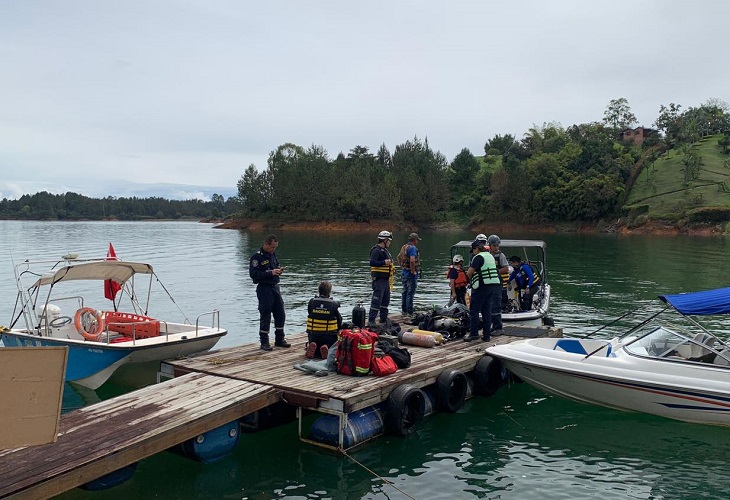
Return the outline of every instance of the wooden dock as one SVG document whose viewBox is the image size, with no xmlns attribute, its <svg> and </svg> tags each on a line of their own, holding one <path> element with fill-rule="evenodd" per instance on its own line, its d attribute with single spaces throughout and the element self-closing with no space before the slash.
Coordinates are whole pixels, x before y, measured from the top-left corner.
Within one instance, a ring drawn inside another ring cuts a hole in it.
<svg viewBox="0 0 730 500">
<path fill-rule="evenodd" d="M 279 401 L 280 394 L 271 387 L 234 379 L 200 374 L 190 374 L 179 378 L 151 386 L 65 414 L 61 418 L 58 441 L 50 444 L 0 451 L 0 498 L 34 499 L 51 497 L 81 485 L 164 450 Z"/>
<path fill-rule="evenodd" d="M 281 402 L 295 407 L 299 420 L 299 438 L 312 443 L 302 436 L 302 417 L 304 409 L 335 415 L 339 418 L 339 443 L 337 447 L 313 443 L 342 451 L 349 413 L 384 402 L 396 387 L 404 383 L 420 388 L 434 384 L 443 370 L 454 369 L 467 373 L 472 372 L 489 345 L 508 343 L 525 337 L 562 336 L 560 329 L 545 327 L 522 327 L 506 325 L 505 334 L 485 343 L 480 340 L 466 343 L 459 339 L 431 348 L 405 345 L 412 354 L 411 366 L 384 377 L 352 377 L 330 372 L 327 376 L 317 377 L 293 367 L 306 361 L 304 354 L 306 334 L 287 336 L 293 347 L 287 349 L 277 348 L 269 352 L 260 350 L 258 343 L 227 348 L 188 358 L 163 362 L 162 371 L 173 379 L 62 415 L 58 440 L 51 444 L 0 451 L 0 498 L 48 498 L 84 484 L 240 418 Z M 405 331 L 414 328 L 405 324 Z"/>
<path fill-rule="evenodd" d="M 393 389 L 402 384 L 408 384 L 421 388 L 434 384 L 441 373 L 447 369 L 455 369 L 467 373 L 473 371 L 477 363 L 485 354 L 485 349 L 490 345 L 508 343 L 525 337 L 548 336 L 562 336 L 559 329 L 548 327 L 534 327 L 504 326 L 505 334 L 494 338 L 489 342 L 477 341 L 463 342 L 460 338 L 432 348 L 405 345 L 412 355 L 411 366 L 384 377 L 367 376 L 363 377 L 346 376 L 331 372 L 327 376 L 319 377 L 295 369 L 294 365 L 305 362 L 304 349 L 307 339 L 306 333 L 286 336 L 293 347 L 287 349 L 277 348 L 270 352 L 262 351 L 257 343 L 228 348 L 182 360 L 167 361 L 163 363 L 163 371 L 175 377 L 190 373 L 202 373 L 260 384 L 269 385 L 281 393 L 282 401 L 298 407 L 300 440 L 302 436 L 301 418 L 303 409 L 338 415 L 340 420 L 339 448 L 343 448 L 343 433 L 346 426 L 348 414 L 385 401 Z M 405 325 L 404 331 L 414 326 Z"/>
</svg>

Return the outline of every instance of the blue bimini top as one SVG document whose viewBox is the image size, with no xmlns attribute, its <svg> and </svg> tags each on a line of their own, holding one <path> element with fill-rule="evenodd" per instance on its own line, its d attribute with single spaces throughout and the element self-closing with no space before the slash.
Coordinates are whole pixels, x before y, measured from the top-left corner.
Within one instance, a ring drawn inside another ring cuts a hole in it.
<svg viewBox="0 0 730 500">
<path fill-rule="evenodd" d="M 684 315 L 713 315 L 726 314 L 730 313 L 730 287 L 697 292 L 693 292 L 659 296 L 659 299 L 667 303 L 673 307 L 679 312 Z"/>
</svg>

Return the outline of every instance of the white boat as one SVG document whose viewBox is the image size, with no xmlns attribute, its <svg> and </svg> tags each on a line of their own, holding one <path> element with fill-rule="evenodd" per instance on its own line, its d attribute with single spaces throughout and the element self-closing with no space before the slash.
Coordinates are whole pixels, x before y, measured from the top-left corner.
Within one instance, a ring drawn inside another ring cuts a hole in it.
<svg viewBox="0 0 730 500">
<path fill-rule="evenodd" d="M 573 400 L 619 409 L 648 413 L 682 421 L 725 426 L 730 426 L 730 345 L 708 331 L 690 316 L 730 313 L 730 288 L 700 292 L 660 296 L 662 300 L 678 311 L 697 329 L 696 334 L 646 321 L 623 336 L 608 340 L 580 338 L 542 338 L 522 340 L 508 344 L 488 347 L 486 353 L 497 359 L 511 372 L 524 381 L 542 390 Z"/>
<path fill-rule="evenodd" d="M 539 240 L 501 240 L 500 250 L 508 258 L 514 255 L 519 256 L 522 261 L 530 265 L 534 273 L 540 277 L 538 292 L 533 296 L 532 307 L 528 310 L 521 310 L 520 306 L 519 293 L 513 282 L 507 284 L 508 303 L 503 304 L 502 317 L 503 323 L 530 326 L 554 325 L 552 318 L 548 315 L 550 300 L 551 288 L 548 281 L 546 251 L 546 242 Z M 466 264 L 470 261 L 470 253 L 472 241 L 459 241 L 451 247 L 451 257 L 457 254 L 462 255 Z"/>
<path fill-rule="evenodd" d="M 127 373 L 159 366 L 161 360 L 182 357 L 211 349 L 228 331 L 220 327 L 219 310 L 202 313 L 192 323 L 177 306 L 182 318 L 178 323 L 157 317 L 150 310 L 150 299 L 165 294 L 176 304 L 149 264 L 108 259 L 80 259 L 74 254 L 68 254 L 59 261 L 26 261 L 14 267 L 18 296 L 10 327 L 0 329 L 0 337 L 5 347 L 52 346 L 69 346 L 66 380 L 93 389 L 98 388 L 123 366 Z"/>
</svg>

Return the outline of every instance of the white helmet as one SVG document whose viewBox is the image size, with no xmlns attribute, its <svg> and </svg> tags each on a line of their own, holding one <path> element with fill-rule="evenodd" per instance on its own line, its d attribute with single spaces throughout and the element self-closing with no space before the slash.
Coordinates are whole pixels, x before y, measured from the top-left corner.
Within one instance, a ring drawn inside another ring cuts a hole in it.
<svg viewBox="0 0 730 500">
<path fill-rule="evenodd" d="M 462 263 L 464 260 L 463 256 L 462 256 L 458 254 L 456 256 L 455 254 L 452 260 L 454 264 L 458 263 Z"/>
<path fill-rule="evenodd" d="M 392 240 L 392 234 L 390 231 L 384 230 L 378 233 L 378 239 L 381 240 Z"/>
<path fill-rule="evenodd" d="M 500 239 L 497 235 L 493 234 L 488 237 L 488 242 L 490 246 L 493 245 L 498 246 L 501 244 L 501 240 Z"/>
<path fill-rule="evenodd" d="M 480 241 L 487 242 L 487 238 L 484 234 L 480 233 L 475 238 L 476 241 Z"/>
</svg>

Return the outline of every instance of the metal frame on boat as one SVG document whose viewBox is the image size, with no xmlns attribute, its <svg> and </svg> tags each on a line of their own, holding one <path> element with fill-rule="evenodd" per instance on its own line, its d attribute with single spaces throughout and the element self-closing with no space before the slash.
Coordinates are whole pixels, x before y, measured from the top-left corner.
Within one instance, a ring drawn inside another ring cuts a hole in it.
<svg viewBox="0 0 730 500">
<path fill-rule="evenodd" d="M 66 380 L 94 389 L 99 388 L 118 368 L 133 363 L 135 367 L 167 359 L 181 357 L 211 349 L 228 332 L 220 327 L 219 310 L 201 313 L 192 324 L 169 294 L 150 264 L 109 259 L 80 259 L 71 253 L 60 260 L 26 261 L 15 266 L 15 275 L 18 292 L 15 311 L 9 328 L 0 331 L 0 337 L 5 347 L 42 346 L 69 346 Z M 151 298 L 165 293 L 183 316 L 182 322 L 173 322 L 152 317 L 149 307 Z M 105 311 L 98 307 L 104 299 L 104 284 L 115 283 L 119 291 L 110 297 L 109 310 Z M 142 287 L 134 287 L 137 276 L 149 278 L 149 284 Z M 160 284 L 161 291 L 152 285 L 156 282 Z M 32 284 L 23 283 L 31 278 Z"/>
<path fill-rule="evenodd" d="M 518 255 L 522 261 L 528 263 L 536 274 L 540 276 L 539 288 L 533 299 L 531 310 L 521 310 L 518 292 L 512 283 L 508 283 L 508 303 L 503 305 L 502 322 L 533 326 L 540 326 L 544 325 L 553 326 L 553 321 L 548 314 L 550 301 L 551 289 L 548 279 L 546 252 L 546 242 L 539 240 L 508 240 L 502 239 L 500 249 L 507 257 Z M 459 241 L 451 247 L 451 258 L 458 254 L 464 258 L 466 268 L 471 257 L 470 253 L 472 241 Z"/>
<path fill-rule="evenodd" d="M 658 324 L 656 319 L 666 308 L 654 314 L 619 337 L 607 340 L 585 338 L 531 339 L 487 348 L 487 354 L 500 360 L 507 369 L 523 380 L 540 389 L 566 398 L 613 408 L 648 413 L 683 421 L 724 426 L 730 426 L 730 344 L 710 332 L 690 316 L 730 313 L 730 287 L 717 290 L 675 295 L 664 295 L 659 298 L 672 307 L 698 331 L 692 332 L 681 331 L 675 327 Z"/>
</svg>

